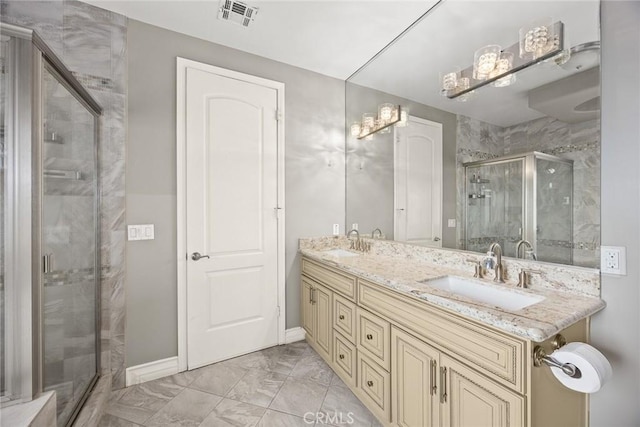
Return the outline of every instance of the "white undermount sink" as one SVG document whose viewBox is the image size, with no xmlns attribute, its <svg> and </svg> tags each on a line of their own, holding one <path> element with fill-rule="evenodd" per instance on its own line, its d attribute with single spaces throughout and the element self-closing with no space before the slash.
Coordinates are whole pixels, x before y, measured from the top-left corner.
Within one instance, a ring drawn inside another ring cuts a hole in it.
<svg viewBox="0 0 640 427">
<path fill-rule="evenodd" d="M 507 289 L 501 289 L 485 285 L 476 281 L 466 279 L 454 276 L 446 276 L 435 279 L 425 279 L 420 282 L 441 290 L 449 292 L 453 294 L 460 295 L 479 302 L 496 306 L 511 311 L 517 311 L 546 299 L 542 296 L 525 294 L 518 292 L 511 291 Z"/>
<path fill-rule="evenodd" d="M 324 252 L 324 253 L 332 256 L 339 257 L 349 257 L 358 256 L 359 254 L 357 253 L 342 249 L 333 249 L 325 251 Z"/>
</svg>

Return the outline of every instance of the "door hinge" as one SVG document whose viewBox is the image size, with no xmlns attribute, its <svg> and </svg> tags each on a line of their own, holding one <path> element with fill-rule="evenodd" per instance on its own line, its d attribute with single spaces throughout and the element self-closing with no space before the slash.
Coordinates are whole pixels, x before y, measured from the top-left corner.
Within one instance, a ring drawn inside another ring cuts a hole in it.
<svg viewBox="0 0 640 427">
<path fill-rule="evenodd" d="M 276 219 L 280 219 L 280 212 L 284 209 L 280 207 L 275 207 L 274 210 L 274 212 Z"/>
<path fill-rule="evenodd" d="M 282 114 L 280 110 L 278 109 L 276 109 L 275 112 L 275 117 L 276 121 L 279 121 L 283 119 Z"/>
<path fill-rule="evenodd" d="M 281 307 L 279 306 L 277 306 L 278 312 L 278 317 L 282 316 L 281 315 Z"/>
</svg>

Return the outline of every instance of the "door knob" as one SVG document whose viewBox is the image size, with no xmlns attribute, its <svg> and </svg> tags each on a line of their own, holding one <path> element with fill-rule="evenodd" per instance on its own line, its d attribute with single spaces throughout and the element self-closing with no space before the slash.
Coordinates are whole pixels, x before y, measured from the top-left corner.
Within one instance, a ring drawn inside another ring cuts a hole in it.
<svg viewBox="0 0 640 427">
<path fill-rule="evenodd" d="M 197 261 L 201 259 L 202 258 L 211 258 L 207 255 L 202 255 L 198 252 L 194 252 L 191 257 L 193 259 L 191 260 Z"/>
</svg>

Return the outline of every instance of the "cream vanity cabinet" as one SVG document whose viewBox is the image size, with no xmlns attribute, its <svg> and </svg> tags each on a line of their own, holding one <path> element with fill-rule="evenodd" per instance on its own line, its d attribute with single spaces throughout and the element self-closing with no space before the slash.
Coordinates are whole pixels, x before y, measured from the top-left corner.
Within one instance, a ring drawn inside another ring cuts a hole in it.
<svg viewBox="0 0 640 427">
<path fill-rule="evenodd" d="M 535 343 L 435 306 L 411 296 L 394 291 L 324 264 L 302 257 L 302 317 L 308 341 L 361 400 L 385 425 L 425 427 L 514 426 L 537 427 L 586 426 L 586 395 L 573 392 L 561 386 L 546 367 L 534 368 L 531 356 Z M 569 341 L 586 341 L 588 323 L 584 319 L 561 332 Z M 550 352 L 552 348 L 549 341 L 541 344 Z M 318 303 L 321 294 L 326 303 Z"/>
</svg>

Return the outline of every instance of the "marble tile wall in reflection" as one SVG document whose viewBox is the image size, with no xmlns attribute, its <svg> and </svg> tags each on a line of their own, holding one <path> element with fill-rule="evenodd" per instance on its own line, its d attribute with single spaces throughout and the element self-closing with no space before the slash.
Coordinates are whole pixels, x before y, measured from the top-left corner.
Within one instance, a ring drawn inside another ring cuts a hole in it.
<svg viewBox="0 0 640 427">
<path fill-rule="evenodd" d="M 458 198 L 457 215 L 460 226 L 458 230 L 458 248 L 464 247 L 464 205 L 467 196 L 464 192 L 464 172 L 463 163 L 479 160 L 485 160 L 506 155 L 523 153 L 533 151 L 539 151 L 573 161 L 573 178 L 574 184 L 572 206 L 573 211 L 572 248 L 573 263 L 578 266 L 591 267 L 599 267 L 600 247 L 600 124 L 598 119 L 572 124 L 564 123 L 552 118 L 546 117 L 507 128 L 502 128 L 463 116 L 458 116 L 457 137 L 457 160 Z M 548 237 L 552 235 L 558 235 L 552 224 L 539 243 L 551 259 L 566 259 L 566 249 L 561 239 Z"/>
</svg>

